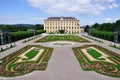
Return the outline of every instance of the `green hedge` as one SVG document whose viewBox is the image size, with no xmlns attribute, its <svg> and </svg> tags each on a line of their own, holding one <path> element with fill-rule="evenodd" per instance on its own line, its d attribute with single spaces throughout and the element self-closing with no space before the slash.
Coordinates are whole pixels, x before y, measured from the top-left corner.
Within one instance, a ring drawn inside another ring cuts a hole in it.
<svg viewBox="0 0 120 80">
<path fill-rule="evenodd" d="M 26 38 L 33 36 L 34 36 L 34 33 L 31 31 L 23 31 L 19 32 L 12 32 L 11 34 L 12 38 L 12 42 Z M 37 30 L 36 33 L 36 35 L 47 32 L 44 30 Z"/>
<path fill-rule="evenodd" d="M 114 32 L 101 31 L 93 30 L 91 31 L 91 35 L 99 38 L 105 39 L 110 41 L 114 41 Z"/>
<path fill-rule="evenodd" d="M 34 35 L 34 33 L 30 31 L 22 31 L 20 32 L 13 32 L 11 33 L 12 41 L 12 42 L 15 41 L 26 38 L 30 37 Z"/>
<path fill-rule="evenodd" d="M 37 33 L 38 34 L 45 33 L 47 31 L 45 30 L 37 30 L 36 34 Z"/>
<path fill-rule="evenodd" d="M 11 38 L 12 42 L 26 38 L 33 36 L 34 36 L 34 33 L 31 31 L 21 31 L 19 32 L 11 32 Z M 36 33 L 36 35 L 38 35 L 42 33 L 45 33 L 47 31 L 43 30 L 37 30 Z M 1 38 L 0 40 L 0 46 L 1 44 Z"/>
</svg>

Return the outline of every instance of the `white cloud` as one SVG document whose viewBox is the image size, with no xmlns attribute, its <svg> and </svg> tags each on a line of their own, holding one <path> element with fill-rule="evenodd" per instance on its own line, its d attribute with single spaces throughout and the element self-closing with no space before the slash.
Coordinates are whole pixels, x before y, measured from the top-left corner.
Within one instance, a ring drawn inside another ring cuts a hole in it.
<svg viewBox="0 0 120 80">
<path fill-rule="evenodd" d="M 105 2 L 109 3 L 108 2 L 110 3 L 111 2 L 116 2 L 116 0 L 94 0 L 94 1 L 103 3 Z"/>
<path fill-rule="evenodd" d="M 112 18 L 108 17 L 106 19 L 105 17 L 105 22 L 117 22 L 115 21 L 120 20 L 120 17 L 116 17 Z"/>
<path fill-rule="evenodd" d="M 120 20 L 120 16 L 116 17 L 106 17 L 102 18 L 104 17 L 101 18 L 101 17 L 90 20 L 87 21 L 82 24 L 84 25 L 92 25 L 96 23 L 102 24 L 103 23 L 112 23 L 118 21 L 116 20 Z"/>
<path fill-rule="evenodd" d="M 108 17 L 106 18 L 105 19 L 106 24 L 107 23 L 112 22 L 113 19 L 109 17 Z"/>
<path fill-rule="evenodd" d="M 58 14 L 65 13 L 70 14 L 68 13 L 83 14 L 93 14 L 97 15 L 101 13 L 102 11 L 110 9 L 116 8 L 118 7 L 118 3 L 117 5 L 116 0 L 27 0 L 27 1 L 31 6 L 39 9 L 45 12 L 53 14 Z"/>
<path fill-rule="evenodd" d="M 37 17 L 38 16 L 31 17 L 25 18 L 27 17 L 22 18 L 24 17 L 20 17 L 11 15 L 6 15 L 8 16 L 0 16 L 0 24 L 18 24 L 22 23 L 23 24 L 39 24 L 43 23 L 43 19 L 45 18 Z"/>
<path fill-rule="evenodd" d="M 119 5 L 114 3 L 110 5 L 108 5 L 109 10 L 110 9 L 117 8 L 118 6 Z"/>
</svg>

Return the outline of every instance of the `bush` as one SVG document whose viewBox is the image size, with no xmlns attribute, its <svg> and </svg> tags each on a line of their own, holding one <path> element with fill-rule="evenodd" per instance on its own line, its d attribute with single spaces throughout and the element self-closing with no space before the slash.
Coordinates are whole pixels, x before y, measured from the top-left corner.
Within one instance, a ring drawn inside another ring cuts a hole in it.
<svg viewBox="0 0 120 80">
<path fill-rule="evenodd" d="M 47 30 L 37 30 L 36 34 L 37 32 L 37 35 L 43 33 L 47 32 L 45 31 Z"/>
<path fill-rule="evenodd" d="M 3 48 L 1 46 L 1 51 L 3 51 Z"/>
<path fill-rule="evenodd" d="M 11 48 L 14 46 L 11 44 L 10 47 Z"/>
</svg>

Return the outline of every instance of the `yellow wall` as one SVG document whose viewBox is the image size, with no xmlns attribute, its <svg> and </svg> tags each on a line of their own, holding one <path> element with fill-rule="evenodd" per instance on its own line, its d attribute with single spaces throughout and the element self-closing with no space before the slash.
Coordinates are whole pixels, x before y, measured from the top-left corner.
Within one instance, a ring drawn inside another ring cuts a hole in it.
<svg viewBox="0 0 120 80">
<path fill-rule="evenodd" d="M 44 31 L 45 29 L 47 33 L 53 32 L 54 33 L 55 33 L 62 29 L 63 31 L 64 29 L 66 33 L 72 33 L 70 34 L 75 33 L 80 33 L 81 31 L 80 27 L 79 20 L 44 20 Z"/>
</svg>

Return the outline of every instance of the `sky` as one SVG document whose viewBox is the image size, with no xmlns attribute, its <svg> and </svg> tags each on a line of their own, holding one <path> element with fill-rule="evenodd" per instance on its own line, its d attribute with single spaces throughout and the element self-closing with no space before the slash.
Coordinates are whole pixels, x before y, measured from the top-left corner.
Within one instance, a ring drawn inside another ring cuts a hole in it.
<svg viewBox="0 0 120 80">
<path fill-rule="evenodd" d="M 0 0 L 0 24 L 43 24 L 43 20 L 47 19 L 49 17 L 62 17 L 60 16 L 69 17 L 74 17 L 80 20 L 80 25 L 83 26 L 88 25 L 92 25 L 96 23 L 100 23 L 98 24 L 104 23 L 111 22 L 111 23 L 116 21 L 120 19 L 120 0 Z"/>
</svg>

